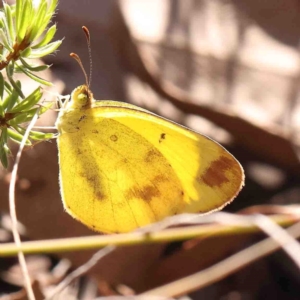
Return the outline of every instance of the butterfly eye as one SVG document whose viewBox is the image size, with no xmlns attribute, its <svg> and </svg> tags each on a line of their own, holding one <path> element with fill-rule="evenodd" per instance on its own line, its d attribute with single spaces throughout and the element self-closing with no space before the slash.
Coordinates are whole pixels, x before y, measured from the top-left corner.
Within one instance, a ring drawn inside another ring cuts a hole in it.
<svg viewBox="0 0 300 300">
<path fill-rule="evenodd" d="M 71 96 L 71 107 L 76 108 L 86 108 L 90 106 L 92 102 L 93 96 L 86 85 L 82 85 L 74 90 Z"/>
<path fill-rule="evenodd" d="M 82 93 L 80 94 L 79 94 L 76 100 L 79 102 L 82 102 L 80 103 L 85 104 L 87 100 L 87 95 L 86 95 Z"/>
</svg>

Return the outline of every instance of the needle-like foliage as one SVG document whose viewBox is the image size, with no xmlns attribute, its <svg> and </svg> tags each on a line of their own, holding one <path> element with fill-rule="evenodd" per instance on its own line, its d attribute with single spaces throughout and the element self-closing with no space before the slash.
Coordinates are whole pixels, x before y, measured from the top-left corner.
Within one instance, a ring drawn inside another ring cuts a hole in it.
<svg viewBox="0 0 300 300">
<path fill-rule="evenodd" d="M 8 164 L 8 156 L 10 152 L 7 141 L 11 140 L 20 143 L 24 134 L 25 130 L 24 124 L 29 123 L 37 112 L 40 115 L 50 108 L 52 105 L 39 105 L 38 103 L 42 97 L 42 91 L 40 87 L 33 91 L 29 96 L 25 97 L 22 91 L 21 81 L 14 81 L 14 74 L 22 72 L 32 79 L 44 85 L 50 86 L 51 83 L 37 75 L 38 72 L 48 69 L 50 65 L 34 65 L 29 59 L 40 58 L 56 51 L 62 41 L 51 42 L 56 32 L 56 25 L 49 26 L 57 5 L 57 0 L 41 0 L 36 4 L 37 1 L 29 0 L 17 0 L 15 5 L 10 6 L 3 1 L 3 7 L 0 11 L 0 120 L 0 160 L 3 167 L 7 168 Z M 31 140 L 42 140 L 52 138 L 54 134 L 31 131 L 26 144 L 31 145 Z"/>
</svg>

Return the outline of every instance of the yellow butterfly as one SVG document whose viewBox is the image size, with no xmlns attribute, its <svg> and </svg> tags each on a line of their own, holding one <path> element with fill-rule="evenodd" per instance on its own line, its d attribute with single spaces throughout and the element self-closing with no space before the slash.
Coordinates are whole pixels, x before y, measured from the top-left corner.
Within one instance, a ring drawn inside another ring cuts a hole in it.
<svg viewBox="0 0 300 300">
<path fill-rule="evenodd" d="M 92 229 L 100 232 L 113 233 L 127 232 L 142 226 L 159 221 L 168 216 L 188 212 L 206 213 L 220 209 L 233 200 L 243 186 L 244 178 L 243 169 L 237 160 L 216 142 L 204 136 L 134 105 L 112 101 L 96 101 L 86 84 L 74 90 L 70 100 L 60 112 L 56 124 L 59 133 L 58 140 L 61 193 L 64 207 L 69 214 Z"/>
</svg>

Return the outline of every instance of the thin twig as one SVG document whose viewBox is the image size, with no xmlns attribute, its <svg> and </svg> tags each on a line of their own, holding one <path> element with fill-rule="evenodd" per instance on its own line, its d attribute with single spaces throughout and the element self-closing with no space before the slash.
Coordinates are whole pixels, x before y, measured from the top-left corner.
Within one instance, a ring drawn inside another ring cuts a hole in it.
<svg viewBox="0 0 300 300">
<path fill-rule="evenodd" d="M 242 235 L 248 233 L 258 233 L 261 229 L 249 221 L 249 216 L 232 215 L 232 220 L 223 213 L 218 212 L 198 219 L 199 223 L 196 223 L 197 217 L 192 214 L 189 222 L 187 215 L 179 215 L 173 218 L 179 222 L 174 224 L 174 220 L 164 221 L 172 225 L 186 224 L 201 224 L 192 226 L 184 227 L 169 228 L 161 231 L 157 231 L 157 224 L 154 225 L 154 231 L 150 233 L 149 228 L 143 232 L 134 232 L 123 234 L 104 235 L 57 239 L 23 242 L 22 247 L 23 252 L 27 254 L 41 253 L 49 253 L 69 251 L 75 251 L 95 249 L 109 245 L 123 246 L 176 241 L 202 237 L 215 236 Z M 275 215 L 271 217 L 273 221 L 284 227 L 294 224 L 300 220 L 298 212 L 296 215 L 290 214 L 285 214 Z M 0 248 L 0 257 L 11 256 L 16 255 L 18 250 L 14 243 L 3 243 Z M 296 212 L 297 208 L 292 211 Z M 203 222 L 208 224 L 202 224 Z"/>
<path fill-rule="evenodd" d="M 49 300 L 51 299 L 64 289 L 74 280 L 88 271 L 99 262 L 99 260 L 110 253 L 116 249 L 116 247 L 114 246 L 108 246 L 98 251 L 84 264 L 79 267 L 67 276 L 60 284 L 56 286 L 54 290 L 52 290 L 50 296 L 49 294 L 45 300 Z"/>
<path fill-rule="evenodd" d="M 27 128 L 25 133 L 23 137 L 18 151 L 11 175 L 11 179 L 9 187 L 9 198 L 10 214 L 12 221 L 12 231 L 14 239 L 15 244 L 18 249 L 18 258 L 21 268 L 24 279 L 24 286 L 26 290 L 29 300 L 35 300 L 35 298 L 32 287 L 28 271 L 24 254 L 21 249 L 21 241 L 20 236 L 18 230 L 18 223 L 16 211 L 15 198 L 15 189 L 18 169 L 23 149 L 31 131 L 38 117 L 39 108 Z"/>
</svg>

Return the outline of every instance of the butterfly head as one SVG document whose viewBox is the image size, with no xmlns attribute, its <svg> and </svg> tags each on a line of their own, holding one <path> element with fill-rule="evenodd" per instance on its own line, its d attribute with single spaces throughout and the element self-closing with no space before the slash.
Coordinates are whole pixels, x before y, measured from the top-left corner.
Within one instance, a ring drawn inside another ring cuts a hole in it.
<svg viewBox="0 0 300 300">
<path fill-rule="evenodd" d="M 69 104 L 69 107 L 79 109 L 90 108 L 92 104 L 93 100 L 93 95 L 88 86 L 86 85 L 82 85 L 73 90 L 73 91 L 71 95 L 71 100 Z"/>
</svg>

